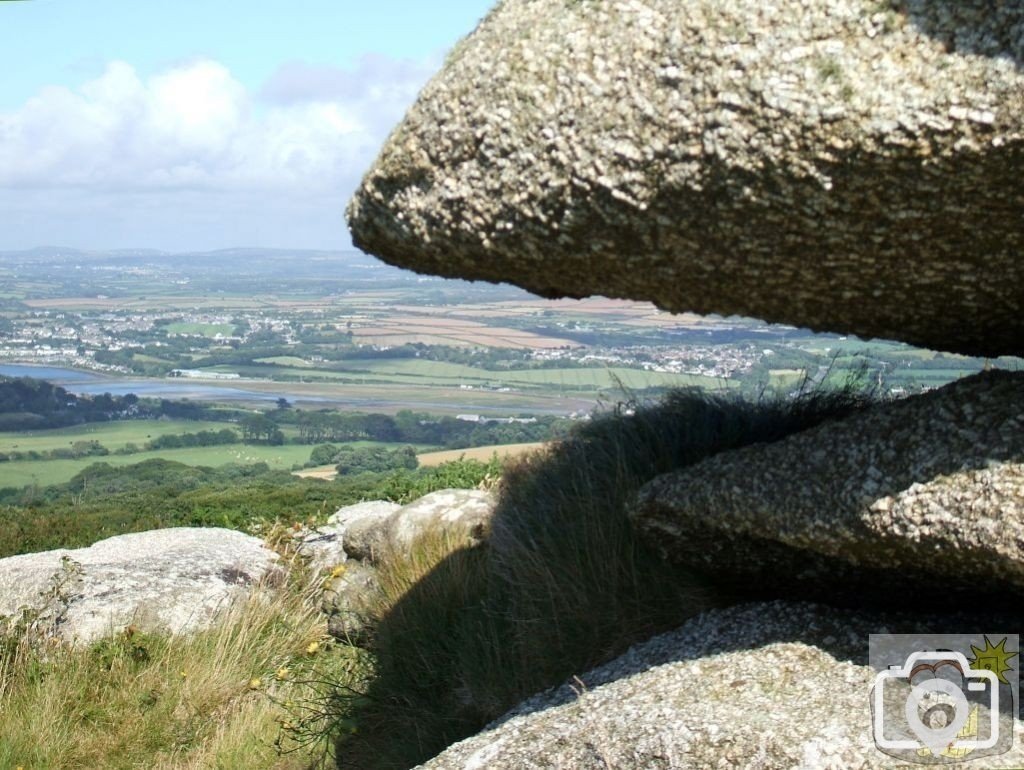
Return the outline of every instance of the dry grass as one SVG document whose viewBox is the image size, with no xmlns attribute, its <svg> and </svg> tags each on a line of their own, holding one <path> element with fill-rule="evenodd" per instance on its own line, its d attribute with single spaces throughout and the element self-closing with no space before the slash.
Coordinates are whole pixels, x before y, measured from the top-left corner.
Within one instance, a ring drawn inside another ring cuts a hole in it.
<svg viewBox="0 0 1024 770">
<path fill-rule="evenodd" d="M 335 465 L 324 465 L 298 471 L 294 471 L 292 475 L 302 478 L 310 478 L 326 480 L 332 480 L 336 478 L 338 474 Z"/>
<path fill-rule="evenodd" d="M 190 636 L 150 635 L 130 628 L 84 648 L 72 648 L 47 639 L 0 640 L 0 696 L 0 768 L 244 768 L 281 768 L 292 770 L 322 766 L 325 757 L 324 744 L 282 755 L 277 748 L 295 747 L 289 724 L 295 717 L 285 703 L 303 698 L 302 681 L 327 657 L 323 622 L 308 592 L 287 588 L 261 594 L 225 613 L 216 626 Z M 313 655 L 307 649 L 314 641 L 320 646 Z"/>
<path fill-rule="evenodd" d="M 449 450 L 425 453 L 417 455 L 418 463 L 424 467 L 434 467 L 447 462 L 456 461 L 463 458 L 477 460 L 484 462 L 490 460 L 496 453 L 500 459 L 518 456 L 539 449 L 545 445 L 541 442 L 483 446 L 465 449 Z"/>
<path fill-rule="evenodd" d="M 388 344 L 432 340 L 437 344 L 456 344 L 504 348 L 540 349 L 571 347 L 579 347 L 578 343 L 567 339 L 543 336 L 528 331 L 495 325 L 489 325 L 468 319 L 451 317 L 450 313 L 443 318 L 433 317 L 429 314 L 396 315 L 386 319 L 376 319 L 366 325 L 353 329 L 354 336 L 361 342 L 377 342 L 387 340 Z"/>
</svg>

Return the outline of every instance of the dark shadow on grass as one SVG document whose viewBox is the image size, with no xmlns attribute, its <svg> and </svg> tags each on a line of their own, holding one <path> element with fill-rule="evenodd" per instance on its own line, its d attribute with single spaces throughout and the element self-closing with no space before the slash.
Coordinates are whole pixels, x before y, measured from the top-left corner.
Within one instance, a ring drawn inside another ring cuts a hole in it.
<svg viewBox="0 0 1024 770">
<path fill-rule="evenodd" d="M 633 531 L 626 512 L 640 486 L 661 473 L 689 465 L 713 454 L 757 442 L 769 442 L 863 408 L 870 399 L 851 391 L 822 392 L 784 401 L 744 402 L 733 396 L 686 390 L 672 393 L 658 404 L 626 404 L 582 427 L 544 453 L 524 459 L 506 472 L 487 545 L 451 553 L 404 593 L 379 620 L 372 648 L 378 659 L 376 675 L 356 716 L 359 731 L 337 742 L 339 767 L 406 768 L 428 759 L 453 742 L 474 733 L 524 699 L 616 657 L 633 644 L 677 626 L 700 611 L 737 601 L 706 579 L 659 559 Z"/>
</svg>

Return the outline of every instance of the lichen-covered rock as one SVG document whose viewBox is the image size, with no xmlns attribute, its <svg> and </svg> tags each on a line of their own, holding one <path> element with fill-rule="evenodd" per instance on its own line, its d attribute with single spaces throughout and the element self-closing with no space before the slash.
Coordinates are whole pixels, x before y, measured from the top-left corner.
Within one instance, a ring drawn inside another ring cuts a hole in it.
<svg viewBox="0 0 1024 770">
<path fill-rule="evenodd" d="M 345 553 L 349 558 L 363 560 L 372 560 L 374 552 L 379 550 L 383 543 L 386 529 L 385 524 L 390 516 L 402 506 L 395 503 L 384 501 L 370 501 L 343 507 L 328 519 L 327 531 L 337 533 Z"/>
<path fill-rule="evenodd" d="M 348 558 L 343 546 L 343 527 L 327 524 L 308 528 L 304 527 L 293 535 L 297 553 L 307 559 L 309 564 L 317 574 L 334 567 L 345 562 Z"/>
<path fill-rule="evenodd" d="M 337 538 L 348 558 L 373 564 L 385 553 L 405 553 L 415 540 L 429 531 L 461 532 L 466 534 L 468 543 L 481 542 L 496 504 L 493 495 L 482 490 L 446 489 L 429 493 L 404 506 L 393 503 L 380 501 L 367 502 L 345 507 L 330 517 L 326 526 L 319 529 L 330 538 Z"/>
<path fill-rule="evenodd" d="M 468 545 L 478 543 L 484 539 L 495 505 L 495 497 L 489 492 L 480 490 L 448 489 L 428 494 L 394 512 L 389 518 L 387 524 L 387 538 L 391 545 L 400 552 L 407 551 L 417 538 L 431 531 L 444 531 L 454 534 L 461 533 L 466 535 Z"/>
<path fill-rule="evenodd" d="M 377 571 L 370 566 L 354 560 L 336 568 L 336 574 L 327 582 L 322 597 L 322 610 L 328 617 L 328 630 L 331 635 L 350 644 L 361 644 L 365 641 L 374 611 L 381 596 L 381 591 Z"/>
<path fill-rule="evenodd" d="M 691 620 L 676 631 L 653 638 L 572 683 L 530 699 L 480 733 L 453 746 L 423 766 L 424 770 L 517 770 L 641 768 L 648 770 L 703 770 L 707 768 L 794 768 L 840 770 L 894 767 L 898 763 L 875 748 L 871 736 L 870 686 L 877 672 L 867 665 L 869 633 L 937 633 L 1009 626 L 1013 619 L 984 616 L 854 613 L 816 605 L 773 602 L 712 611 Z M 1015 746 L 1009 753 L 984 759 L 985 768 L 1020 767 L 1024 761 L 1020 720 L 1014 721 Z"/>
<path fill-rule="evenodd" d="M 730 581 L 762 591 L 796 593 L 847 601 L 878 598 L 901 604 L 926 594 L 951 603 L 959 590 L 972 604 L 1005 591 L 1024 595 L 1024 374 L 993 371 L 955 382 L 936 391 L 869 409 L 767 445 L 756 445 L 716 455 L 688 468 L 659 477 L 642 489 L 632 517 L 649 543 L 673 560 L 713 573 L 719 581 Z"/>
<path fill-rule="evenodd" d="M 709 3 L 666 0 L 504 0 L 454 52 L 391 137 L 351 203 L 348 214 L 355 244 L 393 264 L 452 277 L 512 282 L 546 297 L 600 295 L 652 300 L 667 310 L 746 315 L 823 330 L 897 339 L 933 348 L 982 355 L 1020 354 L 1024 330 L 1024 1 L 988 0 L 718 0 Z"/>
<path fill-rule="evenodd" d="M 85 643 L 131 624 L 145 630 L 164 630 L 177 634 L 205 627 L 222 611 L 247 594 L 274 569 L 277 556 L 258 539 L 233 530 L 214 528 L 173 528 L 111 537 L 84 549 L 58 550 L 0 558 L 0 616 L 15 616 L 25 606 L 51 626 L 50 630 L 68 641 Z"/>
</svg>

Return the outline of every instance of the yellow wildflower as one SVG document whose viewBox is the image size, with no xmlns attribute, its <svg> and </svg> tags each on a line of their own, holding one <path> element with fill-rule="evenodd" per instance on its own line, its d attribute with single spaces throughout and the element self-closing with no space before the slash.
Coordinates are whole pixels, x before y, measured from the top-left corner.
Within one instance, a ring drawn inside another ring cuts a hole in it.
<svg viewBox="0 0 1024 770">
<path fill-rule="evenodd" d="M 290 670 L 286 667 L 282 667 L 277 670 L 276 675 L 277 680 L 283 680 L 287 678 L 290 674 Z"/>
<path fill-rule="evenodd" d="M 255 690 L 259 690 L 262 686 L 262 681 L 258 678 L 252 678 L 249 683 L 249 688 Z"/>
<path fill-rule="evenodd" d="M 319 651 L 320 647 L 320 643 L 317 641 L 313 641 L 306 647 L 306 652 L 311 655 L 315 654 Z"/>
</svg>

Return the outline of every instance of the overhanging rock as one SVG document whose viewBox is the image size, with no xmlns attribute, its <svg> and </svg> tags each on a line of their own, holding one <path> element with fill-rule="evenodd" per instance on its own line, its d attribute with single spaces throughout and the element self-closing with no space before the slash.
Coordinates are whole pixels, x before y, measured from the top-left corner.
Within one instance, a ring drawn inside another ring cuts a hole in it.
<svg viewBox="0 0 1024 770">
<path fill-rule="evenodd" d="M 393 264 L 445 276 L 511 282 L 547 297 L 601 295 L 651 300 L 667 310 L 744 315 L 816 329 L 900 340 L 937 349 L 987 356 L 1021 353 L 1024 324 L 1024 1 L 907 0 L 890 4 L 875 0 L 678 2 L 674 0 L 506 0 L 458 47 L 389 140 L 348 208 L 355 244 Z"/>
</svg>

